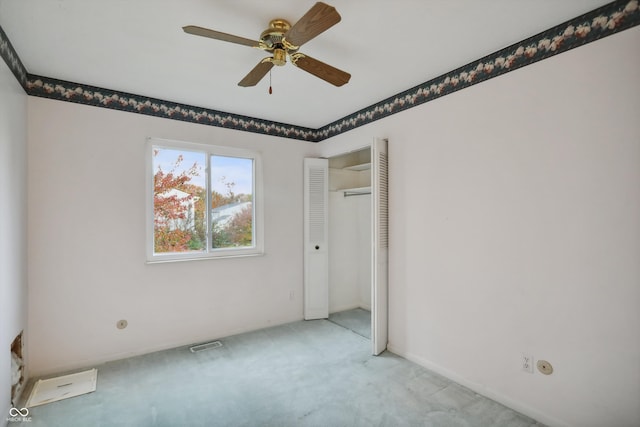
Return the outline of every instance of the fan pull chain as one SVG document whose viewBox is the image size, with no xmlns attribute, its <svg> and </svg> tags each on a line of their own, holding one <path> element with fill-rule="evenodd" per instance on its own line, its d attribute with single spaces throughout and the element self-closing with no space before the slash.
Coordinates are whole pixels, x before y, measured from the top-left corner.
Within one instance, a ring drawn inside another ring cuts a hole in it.
<svg viewBox="0 0 640 427">
<path fill-rule="evenodd" d="M 273 91 L 272 92 L 271 80 L 272 82 L 271 75 L 271 69 L 269 72 L 270 85 L 269 88 L 269 94 L 271 95 Z"/>
</svg>

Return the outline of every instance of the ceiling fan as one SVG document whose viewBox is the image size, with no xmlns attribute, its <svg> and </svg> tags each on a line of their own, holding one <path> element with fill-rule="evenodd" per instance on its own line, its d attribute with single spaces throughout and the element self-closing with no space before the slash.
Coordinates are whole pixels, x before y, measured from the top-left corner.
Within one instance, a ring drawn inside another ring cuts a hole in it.
<svg viewBox="0 0 640 427">
<path fill-rule="evenodd" d="M 351 76 L 350 74 L 324 63 L 298 51 L 301 45 L 309 41 L 339 22 L 341 18 L 335 8 L 322 2 L 317 2 L 306 14 L 292 26 L 285 19 L 275 19 L 270 22 L 269 28 L 262 32 L 259 41 L 249 39 L 209 29 L 191 25 L 182 28 L 186 33 L 253 47 L 269 52 L 272 56 L 262 59 L 237 85 L 244 87 L 254 86 L 271 70 L 274 65 L 281 66 L 285 65 L 288 57 L 291 63 L 315 76 L 336 86 L 341 86 L 347 83 Z"/>
</svg>

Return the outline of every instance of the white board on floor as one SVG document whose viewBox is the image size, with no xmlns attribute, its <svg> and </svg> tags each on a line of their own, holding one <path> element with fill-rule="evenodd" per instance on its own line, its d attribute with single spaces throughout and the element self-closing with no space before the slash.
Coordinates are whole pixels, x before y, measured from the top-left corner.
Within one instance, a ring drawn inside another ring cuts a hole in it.
<svg viewBox="0 0 640 427">
<path fill-rule="evenodd" d="M 86 371 L 62 376 L 43 380 L 38 380 L 34 386 L 26 405 L 26 407 L 32 407 L 49 403 L 85 394 L 90 393 L 96 390 L 97 382 L 97 369 L 93 369 Z"/>
</svg>

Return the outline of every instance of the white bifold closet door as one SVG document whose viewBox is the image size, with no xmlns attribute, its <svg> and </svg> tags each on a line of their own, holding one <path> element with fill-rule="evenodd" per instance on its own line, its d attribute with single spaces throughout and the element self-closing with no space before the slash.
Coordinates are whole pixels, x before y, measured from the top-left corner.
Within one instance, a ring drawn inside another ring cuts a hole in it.
<svg viewBox="0 0 640 427">
<path fill-rule="evenodd" d="M 304 158 L 304 316 L 305 320 L 320 319 L 328 318 L 329 303 L 328 260 L 328 159 Z"/>
<path fill-rule="evenodd" d="M 388 169 L 387 140 L 376 138 L 372 146 L 371 184 L 372 190 L 372 301 L 372 340 L 373 354 L 378 355 L 386 349 L 388 341 L 388 244 L 389 240 L 388 229 Z"/>
</svg>

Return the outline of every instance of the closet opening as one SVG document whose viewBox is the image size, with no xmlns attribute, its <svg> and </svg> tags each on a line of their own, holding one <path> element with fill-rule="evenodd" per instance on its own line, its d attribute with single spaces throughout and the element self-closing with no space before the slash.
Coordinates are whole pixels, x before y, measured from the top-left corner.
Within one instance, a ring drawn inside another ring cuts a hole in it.
<svg viewBox="0 0 640 427">
<path fill-rule="evenodd" d="M 329 320 L 366 338 L 371 340 L 372 266 L 372 237 L 371 148 L 367 147 L 359 150 L 335 156 L 328 159 L 329 213 Z"/>
</svg>

